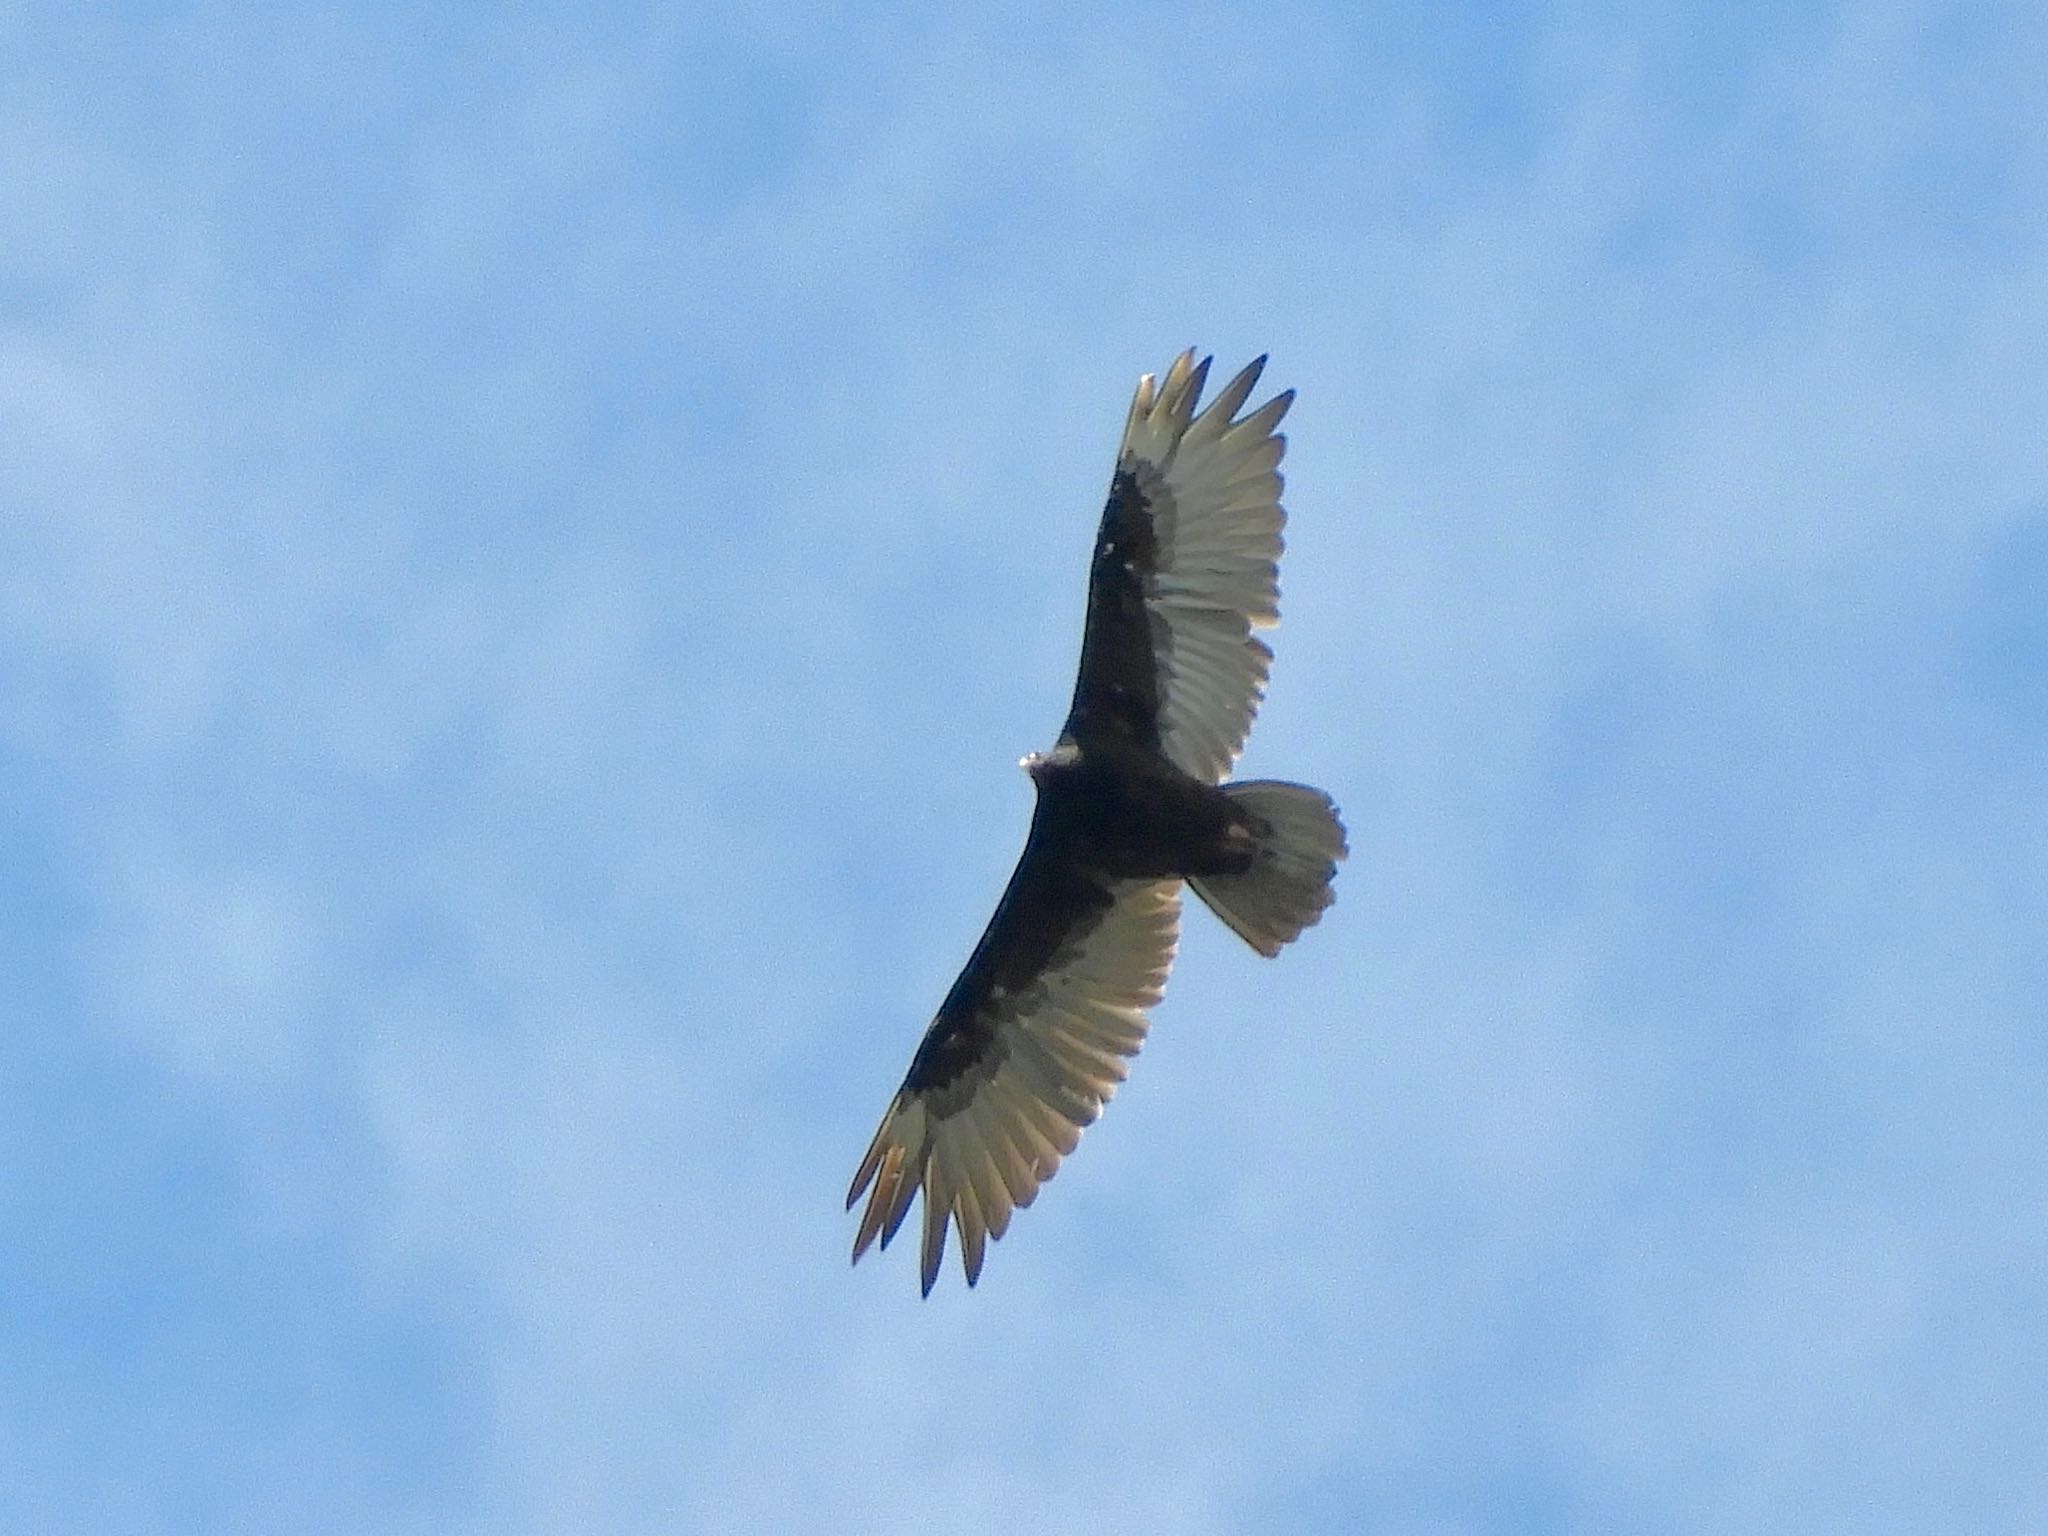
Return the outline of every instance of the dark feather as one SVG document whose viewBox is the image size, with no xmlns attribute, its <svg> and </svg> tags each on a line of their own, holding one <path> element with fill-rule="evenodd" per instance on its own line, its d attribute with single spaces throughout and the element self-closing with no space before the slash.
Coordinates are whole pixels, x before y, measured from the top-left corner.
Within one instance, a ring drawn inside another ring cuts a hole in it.
<svg viewBox="0 0 2048 1536">
<path fill-rule="evenodd" d="M 853 1254 L 890 1243 L 922 1190 L 921 1286 L 935 1284 L 950 1227 L 958 1231 L 967 1281 L 978 1281 L 989 1241 L 1003 1237 L 1015 1210 L 1028 1206 L 1120 1084 L 1145 1035 L 1177 943 L 1180 882 L 1190 879 L 1250 944 L 1271 954 L 1321 914 L 1344 838 L 1326 796 L 1295 786 L 1221 788 L 1262 698 L 1271 653 L 1251 632 L 1276 621 L 1281 525 L 1278 424 L 1292 396 L 1282 393 L 1239 421 L 1265 359 L 1239 372 L 1199 416 L 1195 409 L 1210 366 L 1184 353 L 1162 378 L 1139 383 L 1093 549 L 1080 670 L 1058 748 L 1029 762 L 1039 793 L 1028 841 L 993 916 L 926 1033 L 848 1191 L 849 1209 L 867 1193 Z"/>
</svg>

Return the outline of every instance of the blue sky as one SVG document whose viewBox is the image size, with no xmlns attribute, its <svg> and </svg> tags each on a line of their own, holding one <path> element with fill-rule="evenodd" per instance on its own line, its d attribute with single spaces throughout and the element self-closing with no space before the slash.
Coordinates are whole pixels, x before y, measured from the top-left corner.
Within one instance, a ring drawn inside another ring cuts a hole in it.
<svg viewBox="0 0 2048 1536">
<path fill-rule="evenodd" d="M 428 22 L 401 7 L 12 7 L 0 38 L 0 964 L 14 1020 L 0 1048 L 0 1526 L 33 1532 L 862 1530 L 2022 1532 L 2048 1527 L 2048 945 L 2048 21 L 2028 5 L 952 9 L 505 7 Z M 1295 388 L 1276 683 L 1244 769 L 1326 784 L 1346 807 L 1354 851 L 1324 925 L 1267 964 L 1198 911 L 1132 1082 L 968 1293 L 952 1268 L 925 1304 L 903 1251 L 847 1269 L 846 1179 L 1021 845 L 1031 793 L 1014 760 L 1051 739 L 1071 688 L 1088 543 L 1132 383 L 1190 342 Z"/>
</svg>

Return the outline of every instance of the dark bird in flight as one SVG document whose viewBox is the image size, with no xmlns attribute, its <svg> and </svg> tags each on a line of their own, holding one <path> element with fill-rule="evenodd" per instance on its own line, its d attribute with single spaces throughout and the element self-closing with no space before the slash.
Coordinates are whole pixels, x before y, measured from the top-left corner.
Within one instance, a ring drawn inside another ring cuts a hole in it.
<svg viewBox="0 0 2048 1536">
<path fill-rule="evenodd" d="M 941 1265 L 949 1221 L 958 1231 L 968 1284 L 979 1279 L 988 1239 L 1001 1237 L 1108 1102 L 1142 1043 L 1176 949 L 1183 880 L 1239 937 L 1270 958 L 1323 914 L 1347 843 L 1331 797 L 1305 785 L 1259 779 L 1225 784 L 1263 695 L 1272 653 L 1252 631 L 1277 624 L 1283 439 L 1276 429 L 1293 400 L 1289 390 L 1239 419 L 1266 360 L 1253 361 L 1196 415 L 1211 359 L 1195 364 L 1192 349 L 1174 360 L 1163 381 L 1141 378 L 1121 443 L 1093 555 L 1078 685 L 1056 746 L 1021 760 L 1038 793 L 1028 841 L 993 918 L 937 1013 L 852 1182 L 848 1209 L 871 1189 L 853 1247 L 856 1262 L 878 1236 L 885 1249 L 923 1189 L 922 1290 L 928 1296 Z"/>
</svg>

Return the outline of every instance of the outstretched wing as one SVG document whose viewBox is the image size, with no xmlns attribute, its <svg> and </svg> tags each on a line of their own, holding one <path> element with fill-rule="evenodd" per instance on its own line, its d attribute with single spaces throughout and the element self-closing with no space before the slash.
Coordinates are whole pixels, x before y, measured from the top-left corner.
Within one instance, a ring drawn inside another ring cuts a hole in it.
<svg viewBox="0 0 2048 1536">
<path fill-rule="evenodd" d="M 1176 358 L 1161 384 L 1148 374 L 1139 383 L 1123 438 L 1093 558 L 1081 668 L 1066 733 L 1085 745 L 1091 736 L 1116 735 L 1161 752 L 1184 771 L 1207 782 L 1221 782 L 1241 752 L 1267 681 L 1272 652 L 1251 631 L 1278 622 L 1277 563 L 1283 547 L 1280 464 L 1285 439 L 1275 430 L 1292 402 L 1292 391 L 1280 394 L 1240 420 L 1234 420 L 1261 376 L 1263 356 L 1241 371 L 1198 416 L 1194 413 L 1212 360 L 1195 364 L 1192 349 Z"/>
<path fill-rule="evenodd" d="M 852 1182 L 848 1209 L 872 1186 L 853 1247 L 856 1262 L 878 1236 L 886 1249 L 920 1188 L 924 1194 L 921 1283 L 928 1296 L 941 1264 L 949 1221 L 958 1231 L 969 1285 L 981 1272 L 987 1239 L 1002 1237 L 1016 1208 L 1028 1206 L 1114 1092 L 1146 1035 L 1148 1009 L 1159 1001 L 1177 941 L 1180 881 L 1110 880 L 1084 870 L 1038 834 L 1037 825 L 993 919 L 929 1029 Z"/>
</svg>

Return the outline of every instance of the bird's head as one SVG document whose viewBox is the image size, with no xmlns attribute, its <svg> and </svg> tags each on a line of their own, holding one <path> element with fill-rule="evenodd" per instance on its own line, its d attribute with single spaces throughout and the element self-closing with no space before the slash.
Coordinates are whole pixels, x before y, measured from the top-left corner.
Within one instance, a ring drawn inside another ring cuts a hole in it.
<svg viewBox="0 0 2048 1536">
<path fill-rule="evenodd" d="M 1079 749 L 1073 742 L 1063 740 L 1049 753 L 1032 752 L 1020 759 L 1019 766 L 1041 787 L 1053 774 L 1073 766 L 1079 761 Z"/>
</svg>

